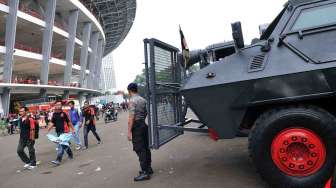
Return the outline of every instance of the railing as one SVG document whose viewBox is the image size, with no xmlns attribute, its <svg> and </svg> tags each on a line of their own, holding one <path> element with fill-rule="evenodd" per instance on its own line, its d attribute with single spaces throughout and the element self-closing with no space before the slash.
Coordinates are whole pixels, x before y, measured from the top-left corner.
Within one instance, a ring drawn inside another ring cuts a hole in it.
<svg viewBox="0 0 336 188">
<path fill-rule="evenodd" d="M 37 12 L 24 6 L 20 6 L 19 10 L 28 14 L 39 19 L 43 20 L 43 17 Z"/>
<path fill-rule="evenodd" d="M 79 87 L 79 83 L 70 83 L 69 86 L 72 87 Z"/>
<path fill-rule="evenodd" d="M 21 78 L 19 79 L 15 79 L 11 82 L 13 83 L 20 84 L 27 84 L 40 85 L 40 80 L 38 79 L 32 79 L 30 78 L 26 79 Z M 48 83 L 48 85 L 55 86 L 62 86 L 75 87 L 79 87 L 79 83 L 75 82 L 71 83 L 67 85 L 62 84 L 55 80 L 49 80 Z"/>
<path fill-rule="evenodd" d="M 61 23 L 55 21 L 54 24 L 56 26 L 61 29 L 65 31 L 67 31 L 64 25 Z"/>
<path fill-rule="evenodd" d="M 12 82 L 12 83 L 23 84 L 37 84 L 38 80 L 29 78 L 25 79 L 21 78 L 19 79 L 15 78 Z"/>
<path fill-rule="evenodd" d="M 25 84 L 40 85 L 40 80 L 30 79 L 15 79 L 11 82 L 17 84 Z M 63 83 L 63 85 L 58 82 L 54 80 L 49 80 L 48 83 L 48 85 L 55 86 L 65 86 Z M 71 83 L 66 86 L 70 87 L 74 87 L 79 88 L 80 86 L 80 84 L 76 82 L 75 83 Z M 3 80 L 0 80 L 0 83 L 4 83 Z"/>
<path fill-rule="evenodd" d="M 52 52 L 51 57 L 59 59 L 64 60 L 65 58 L 64 54 L 61 52 L 59 53 L 53 53 Z"/>
<path fill-rule="evenodd" d="M 48 82 L 48 86 L 49 85 L 59 86 L 58 82 L 54 80 L 49 80 Z"/>
<path fill-rule="evenodd" d="M 11 83 L 25 84 L 29 84 L 40 85 L 40 80 L 36 79 L 24 79 L 20 78 L 22 79 L 13 79 L 15 80 Z M 58 81 L 50 80 L 48 81 L 48 85 L 52 85 L 56 86 L 60 85 L 56 82 Z"/>
<path fill-rule="evenodd" d="M 30 52 L 36 53 L 38 54 L 42 54 L 42 50 L 41 48 L 37 48 L 33 47 L 20 43 L 16 42 L 14 46 L 14 48 Z M 52 52 L 51 57 L 63 60 L 65 59 L 65 57 L 64 53 L 60 52 L 61 53 L 53 53 Z M 5 46 L 5 39 L 1 38 L 0 39 L 0 44 L 1 46 Z M 79 60 L 75 60 L 75 64 L 76 64 L 80 65 Z"/>
<path fill-rule="evenodd" d="M 75 60 L 72 62 L 76 65 L 79 65 L 80 67 L 80 60 Z"/>
<path fill-rule="evenodd" d="M 26 51 L 35 53 L 40 54 L 42 53 L 42 50 L 40 48 L 36 48 L 34 47 L 28 46 L 24 44 L 19 43 L 15 43 L 15 48 L 18 49 Z"/>
<path fill-rule="evenodd" d="M 5 46 L 5 39 L 1 38 L 0 39 L 0 44 L 1 46 Z"/>
<path fill-rule="evenodd" d="M 8 2 L 7 0 L 6 0 L 0 0 L 0 4 L 6 4 L 7 6 Z"/>
<path fill-rule="evenodd" d="M 90 2 L 86 0 L 80 0 L 85 7 L 90 10 L 99 22 L 101 22 L 101 17 L 99 16 L 99 12 L 97 8 L 94 6 L 87 6 Z M 39 19 L 44 20 L 43 16 L 37 12 L 36 11 L 24 6 L 20 6 L 19 9 L 19 10 L 28 14 Z M 64 27 L 64 24 L 55 21 L 54 24 L 54 25 L 67 32 L 67 29 L 65 25 Z M 0 0 L 0 4 L 4 4 L 8 5 L 8 0 Z M 77 38 L 81 38 L 81 34 L 79 33 L 76 34 Z"/>
<path fill-rule="evenodd" d="M 14 46 L 14 48 L 30 52 L 41 54 L 42 52 L 43 51 L 39 48 L 32 47 L 21 43 L 16 42 Z M 4 38 L 0 38 L 0 44 L 1 46 L 5 46 L 5 40 Z"/>
</svg>

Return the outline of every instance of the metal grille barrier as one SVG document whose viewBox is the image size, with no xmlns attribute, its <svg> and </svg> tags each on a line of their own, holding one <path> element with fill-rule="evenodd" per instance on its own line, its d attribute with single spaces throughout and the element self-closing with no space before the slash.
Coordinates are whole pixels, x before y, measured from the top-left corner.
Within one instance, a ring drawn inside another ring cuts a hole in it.
<svg viewBox="0 0 336 188">
<path fill-rule="evenodd" d="M 178 49 L 155 39 L 145 39 L 145 46 L 146 74 L 148 109 L 149 113 L 150 135 L 150 142 L 152 148 L 156 149 L 183 133 L 182 131 L 178 130 L 161 128 L 165 126 L 174 126 L 181 122 L 181 95 L 179 94 L 180 82 L 181 82 L 179 65 L 177 63 L 177 57 Z"/>
</svg>

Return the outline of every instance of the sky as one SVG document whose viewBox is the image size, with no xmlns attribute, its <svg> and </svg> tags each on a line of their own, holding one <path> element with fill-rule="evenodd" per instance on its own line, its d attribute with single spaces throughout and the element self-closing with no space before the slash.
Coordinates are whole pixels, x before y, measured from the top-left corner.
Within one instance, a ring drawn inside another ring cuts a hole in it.
<svg viewBox="0 0 336 188">
<path fill-rule="evenodd" d="M 143 39 L 148 38 L 155 38 L 181 49 L 179 31 L 180 24 L 190 50 L 197 49 L 203 49 L 209 45 L 232 40 L 231 22 L 241 21 L 245 44 L 250 44 L 252 39 L 260 36 L 258 26 L 262 24 L 269 23 L 279 14 L 287 0 L 206 0 L 137 0 L 137 5 L 136 16 L 132 27 L 128 35 L 118 48 L 112 52 L 116 75 L 117 90 L 126 90 L 127 85 L 134 80 L 137 74 L 140 74 L 144 66 L 144 49 Z"/>
</svg>

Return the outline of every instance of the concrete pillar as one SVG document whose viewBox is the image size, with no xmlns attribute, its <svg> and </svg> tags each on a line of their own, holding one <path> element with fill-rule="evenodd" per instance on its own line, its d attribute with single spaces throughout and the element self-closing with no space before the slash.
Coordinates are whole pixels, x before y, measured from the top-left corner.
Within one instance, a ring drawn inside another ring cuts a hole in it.
<svg viewBox="0 0 336 188">
<path fill-rule="evenodd" d="M 7 83 L 11 83 L 12 76 L 13 60 L 15 41 L 16 32 L 17 18 L 17 14 L 19 2 L 19 0 L 10 0 L 12 1 L 8 1 L 9 5 L 9 13 L 6 19 L 5 44 L 6 48 L 6 52 L 4 61 L 3 74 L 3 82 Z"/>
<path fill-rule="evenodd" d="M 41 88 L 40 91 L 40 97 L 45 99 L 46 101 L 48 96 L 47 95 L 47 90 L 45 88 Z"/>
<path fill-rule="evenodd" d="M 92 100 L 93 96 L 92 94 L 88 94 L 86 97 L 86 100 L 89 101 L 89 104 L 92 104 Z"/>
<path fill-rule="evenodd" d="M 72 10 L 74 11 L 70 11 L 68 22 L 68 29 L 69 37 L 67 41 L 66 52 L 66 65 L 64 69 L 64 85 L 69 87 L 72 74 L 72 69 L 74 53 L 75 44 L 76 34 L 77 25 L 79 12 L 78 10 Z"/>
<path fill-rule="evenodd" d="M 53 37 L 53 28 L 55 15 L 56 5 L 56 0 L 48 0 L 47 4 L 45 21 L 46 23 L 46 27 L 43 33 L 43 37 L 42 52 L 43 60 L 42 60 L 40 76 L 41 84 L 46 85 L 48 84 L 49 66 L 49 62 L 51 58 L 52 39 Z"/>
<path fill-rule="evenodd" d="M 3 88 L 3 93 L 1 95 L 2 105 L 5 118 L 6 116 L 7 118 L 8 113 L 9 115 L 10 98 L 10 89 L 8 88 Z"/>
<path fill-rule="evenodd" d="M 104 44 L 102 47 L 102 53 L 100 54 L 99 63 L 100 61 L 97 74 L 100 75 L 101 74 L 102 66 L 102 62 L 103 64 L 102 60 L 104 52 Z"/>
<path fill-rule="evenodd" d="M 67 90 L 65 90 L 63 96 L 63 98 L 64 100 L 69 99 L 69 94 L 71 93 Z"/>
<path fill-rule="evenodd" d="M 88 49 L 90 41 L 91 34 L 91 30 L 92 24 L 90 23 L 86 23 L 84 24 L 82 40 L 83 44 L 81 49 L 80 64 L 81 68 L 80 79 L 79 81 L 80 87 L 84 87 L 84 82 L 86 75 L 86 71 L 88 55 Z"/>
<path fill-rule="evenodd" d="M 93 82 L 93 78 L 95 69 L 96 58 L 97 54 L 98 46 L 99 33 L 98 32 L 94 32 L 92 35 L 90 43 L 90 46 L 92 50 L 92 54 L 91 52 L 89 62 L 89 67 L 90 73 L 88 77 L 88 81 L 87 88 L 92 89 L 94 84 Z"/>
<path fill-rule="evenodd" d="M 5 44 L 6 48 L 6 52 L 4 60 L 3 71 L 3 82 L 6 83 L 11 83 L 13 67 L 14 61 L 13 61 L 15 41 L 16 31 L 17 19 L 17 15 L 19 3 L 19 0 L 9 0 L 8 3 L 9 9 L 9 13 L 6 19 Z M 9 113 L 10 99 L 10 88 L 3 88 L 3 92 L 1 95 L 2 105 L 4 114 L 6 117 Z"/>
<path fill-rule="evenodd" d="M 103 48 L 103 40 L 99 40 L 98 43 L 98 48 L 97 52 L 95 68 L 94 75 L 93 74 L 94 78 L 93 79 L 95 84 L 93 84 L 94 87 L 92 88 L 97 90 L 99 89 L 100 77 L 100 71 L 102 62 Z"/>
<path fill-rule="evenodd" d="M 86 99 L 83 93 L 84 92 L 79 92 L 78 95 L 79 104 L 81 108 L 84 106 L 84 102 Z"/>
</svg>

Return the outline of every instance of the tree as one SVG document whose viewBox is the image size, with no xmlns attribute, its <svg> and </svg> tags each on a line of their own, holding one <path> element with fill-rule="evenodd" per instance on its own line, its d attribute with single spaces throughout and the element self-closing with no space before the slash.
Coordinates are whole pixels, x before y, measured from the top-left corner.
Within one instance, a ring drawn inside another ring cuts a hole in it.
<svg viewBox="0 0 336 188">
<path fill-rule="evenodd" d="M 138 87 L 138 92 L 140 96 L 145 97 L 146 95 L 146 91 L 145 87 L 146 83 L 146 75 L 145 71 L 147 70 L 143 69 L 142 68 L 142 73 L 137 75 L 134 81 L 132 82 L 137 83 Z"/>
<path fill-rule="evenodd" d="M 146 80 L 145 69 L 142 69 L 142 73 L 137 75 L 134 81 L 133 82 L 138 84 L 145 85 Z"/>
</svg>

